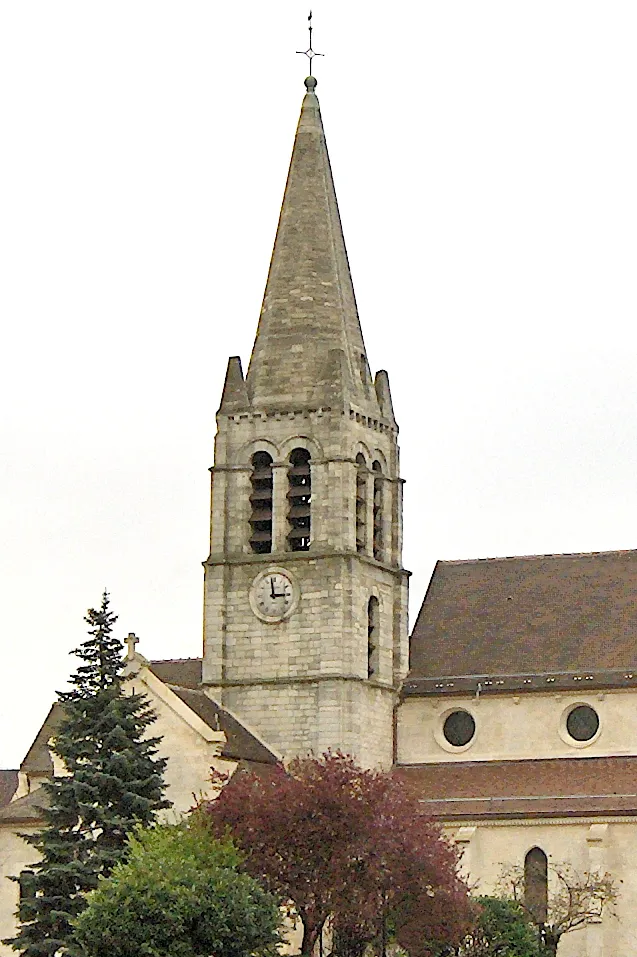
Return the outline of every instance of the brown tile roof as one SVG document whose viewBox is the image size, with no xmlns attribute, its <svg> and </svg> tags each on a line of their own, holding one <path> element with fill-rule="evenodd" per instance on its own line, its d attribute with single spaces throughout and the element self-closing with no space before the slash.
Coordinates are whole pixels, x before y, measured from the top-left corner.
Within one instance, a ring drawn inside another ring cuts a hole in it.
<svg viewBox="0 0 637 957">
<path fill-rule="evenodd" d="M 263 764 L 276 764 L 279 760 L 264 744 L 242 725 L 232 714 L 221 707 L 202 690 L 193 690 L 172 686 L 172 690 L 211 728 L 222 730 L 226 735 L 227 741 L 223 749 L 223 756 L 243 762 Z"/>
<path fill-rule="evenodd" d="M 637 756 L 496 761 L 486 762 L 453 762 L 421 765 L 397 766 L 396 774 L 417 789 L 425 813 L 441 820 L 492 818 L 601 816 L 609 814 L 637 815 Z"/>
<path fill-rule="evenodd" d="M 201 685 L 202 677 L 202 658 L 188 658 L 186 659 L 173 659 L 150 661 L 149 666 L 152 672 L 163 681 L 168 684 L 188 688 L 197 688 Z"/>
<path fill-rule="evenodd" d="M 219 705 L 206 694 L 201 685 L 202 671 L 202 659 L 175 659 L 149 662 L 150 671 L 171 687 L 188 706 L 213 729 L 220 729 L 226 734 L 227 740 L 223 750 L 223 756 L 243 762 L 262 764 L 277 764 L 278 758 L 233 715 Z"/>
<path fill-rule="evenodd" d="M 0 809 L 9 803 L 18 785 L 18 770 L 0 770 Z"/>
<path fill-rule="evenodd" d="M 555 673 L 589 673 L 613 672 L 621 685 L 624 671 L 637 670 L 637 551 L 535 556 L 455 562 L 438 562 L 412 634 L 408 682 L 428 681 L 444 676 L 545 675 Z"/>
</svg>

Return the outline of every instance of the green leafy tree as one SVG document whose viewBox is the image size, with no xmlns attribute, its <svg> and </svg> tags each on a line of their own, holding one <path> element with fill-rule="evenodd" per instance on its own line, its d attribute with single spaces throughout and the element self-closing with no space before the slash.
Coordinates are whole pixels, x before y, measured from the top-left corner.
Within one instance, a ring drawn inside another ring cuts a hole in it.
<svg viewBox="0 0 637 957">
<path fill-rule="evenodd" d="M 256 880 L 238 870 L 241 858 L 229 840 L 216 841 L 201 832 L 201 824 L 181 824 L 137 831 L 130 839 L 130 848 L 126 862 L 116 866 L 108 879 L 100 881 L 98 888 L 87 896 L 88 905 L 76 921 L 76 938 L 86 957 L 187 957 L 246 957 L 250 955 L 275 955 L 281 914 L 275 898 L 263 890 Z"/>
<path fill-rule="evenodd" d="M 475 899 L 477 906 L 477 918 L 475 928 L 467 937 L 460 948 L 453 952 L 460 957 L 539 957 L 538 938 L 537 931 L 529 917 L 520 905 L 514 901 L 504 898 L 482 896 Z"/>
<path fill-rule="evenodd" d="M 159 738 L 145 735 L 156 716 L 144 695 L 124 694 L 122 686 L 124 662 L 121 642 L 111 634 L 117 617 L 109 610 L 109 597 L 105 591 L 100 609 L 89 609 L 86 618 L 89 637 L 74 653 L 83 662 L 71 679 L 72 690 L 59 695 L 65 713 L 52 747 L 69 772 L 44 784 L 50 806 L 43 812 L 46 824 L 41 831 L 23 838 L 40 853 L 40 859 L 20 875 L 21 898 L 18 910 L 19 930 L 14 938 L 3 941 L 29 957 L 36 957 L 73 952 L 71 922 L 86 904 L 82 893 L 96 887 L 99 877 L 108 874 L 125 853 L 127 836 L 136 823 L 150 824 L 159 810 L 170 805 L 163 797 L 165 760 L 157 757 Z"/>
</svg>

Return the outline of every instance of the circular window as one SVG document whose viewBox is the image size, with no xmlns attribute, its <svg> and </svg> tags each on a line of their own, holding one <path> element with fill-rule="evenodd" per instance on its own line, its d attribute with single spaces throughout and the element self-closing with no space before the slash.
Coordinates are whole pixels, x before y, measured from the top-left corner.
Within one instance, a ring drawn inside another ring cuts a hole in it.
<svg viewBox="0 0 637 957">
<path fill-rule="evenodd" d="M 599 718 L 595 710 L 588 705 L 578 705 L 570 711 L 567 717 L 566 726 L 568 733 L 574 740 L 582 742 L 591 740 L 597 733 L 599 726 Z"/>
<path fill-rule="evenodd" d="M 475 733 L 475 722 L 473 717 L 468 712 L 461 710 L 450 713 L 444 722 L 443 731 L 444 737 L 448 743 L 456 747 L 462 747 L 468 744 L 472 739 Z"/>
</svg>

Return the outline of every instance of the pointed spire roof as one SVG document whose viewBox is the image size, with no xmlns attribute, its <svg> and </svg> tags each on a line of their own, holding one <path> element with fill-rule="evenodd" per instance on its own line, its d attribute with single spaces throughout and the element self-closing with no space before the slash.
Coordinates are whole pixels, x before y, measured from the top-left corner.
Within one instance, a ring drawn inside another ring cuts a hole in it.
<svg viewBox="0 0 637 957">
<path fill-rule="evenodd" d="M 305 81 L 307 92 L 303 100 L 256 338 L 246 379 L 248 392 L 253 408 L 282 409 L 353 404 L 364 413 L 375 416 L 382 415 L 370 373 L 360 325 L 318 100 L 314 92 L 316 80 L 309 76 Z"/>
</svg>

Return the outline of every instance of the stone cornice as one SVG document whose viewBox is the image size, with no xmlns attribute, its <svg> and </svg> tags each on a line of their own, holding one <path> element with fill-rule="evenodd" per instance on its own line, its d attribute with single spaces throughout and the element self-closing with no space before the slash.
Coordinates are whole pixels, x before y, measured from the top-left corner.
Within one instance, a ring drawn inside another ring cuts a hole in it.
<svg viewBox="0 0 637 957">
<path fill-rule="evenodd" d="M 223 554 L 210 555 L 202 564 L 209 567 L 229 565 L 257 565 L 264 566 L 270 564 L 307 564 L 309 560 L 328 559 L 357 560 L 376 568 L 383 569 L 398 578 L 410 577 L 411 572 L 376 560 L 369 556 L 355 551 L 319 550 L 311 550 L 300 552 L 275 552 L 264 554 L 223 555 Z"/>
</svg>

